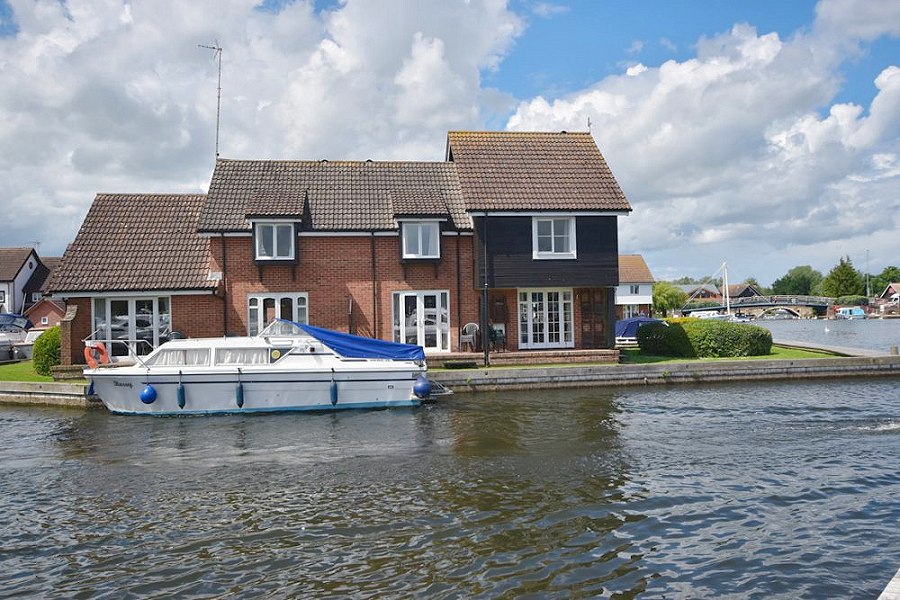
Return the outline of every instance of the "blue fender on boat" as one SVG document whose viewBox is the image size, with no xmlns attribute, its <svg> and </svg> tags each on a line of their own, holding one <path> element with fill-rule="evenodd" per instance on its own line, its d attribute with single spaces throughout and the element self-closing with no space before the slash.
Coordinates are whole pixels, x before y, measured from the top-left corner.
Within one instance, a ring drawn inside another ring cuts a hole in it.
<svg viewBox="0 0 900 600">
<path fill-rule="evenodd" d="M 157 397 L 157 393 L 154 387 L 148 383 L 145 387 L 140 393 L 140 400 L 145 404 L 151 404 L 155 401 Z"/>
<path fill-rule="evenodd" d="M 237 386 L 236 393 L 236 403 L 239 408 L 242 408 L 244 404 L 244 390 L 242 382 L 239 382 Z"/>
<path fill-rule="evenodd" d="M 416 379 L 413 388 L 413 392 L 419 399 L 425 398 L 430 395 L 432 386 L 430 380 L 423 374 Z"/>
<path fill-rule="evenodd" d="M 185 393 L 185 389 L 183 383 L 179 383 L 176 391 L 177 397 L 177 401 L 179 408 L 184 408 L 186 403 Z"/>
</svg>

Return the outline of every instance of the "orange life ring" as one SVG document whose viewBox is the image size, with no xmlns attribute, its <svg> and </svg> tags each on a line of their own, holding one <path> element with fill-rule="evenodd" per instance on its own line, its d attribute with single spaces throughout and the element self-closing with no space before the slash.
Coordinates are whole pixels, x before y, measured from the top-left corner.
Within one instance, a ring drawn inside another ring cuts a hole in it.
<svg viewBox="0 0 900 600">
<path fill-rule="evenodd" d="M 105 365 L 109 363 L 109 357 L 104 344 L 101 342 L 95 342 L 94 344 L 85 346 L 84 353 L 85 360 L 91 369 L 96 369 L 98 366 L 98 362 Z"/>
</svg>

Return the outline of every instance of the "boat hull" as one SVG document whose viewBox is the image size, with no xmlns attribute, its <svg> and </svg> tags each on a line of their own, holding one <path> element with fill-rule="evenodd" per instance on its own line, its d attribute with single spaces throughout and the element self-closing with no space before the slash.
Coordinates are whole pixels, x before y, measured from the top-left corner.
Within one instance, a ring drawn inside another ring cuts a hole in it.
<svg viewBox="0 0 900 600">
<path fill-rule="evenodd" d="M 112 368 L 86 371 L 94 392 L 111 412 L 119 414 L 138 414 L 162 416 L 335 410 L 418 406 L 422 401 L 412 391 L 420 371 L 416 369 L 344 373 L 318 372 L 288 373 L 155 373 L 151 374 L 137 369 Z"/>
</svg>

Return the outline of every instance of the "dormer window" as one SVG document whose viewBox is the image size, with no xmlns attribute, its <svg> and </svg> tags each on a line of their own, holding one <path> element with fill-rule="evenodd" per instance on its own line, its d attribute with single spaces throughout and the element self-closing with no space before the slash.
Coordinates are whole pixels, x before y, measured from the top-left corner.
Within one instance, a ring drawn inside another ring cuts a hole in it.
<svg viewBox="0 0 900 600">
<path fill-rule="evenodd" d="M 271 260 L 295 260 L 295 229 L 293 223 L 277 222 L 255 222 L 255 258 L 260 261 Z"/>
<path fill-rule="evenodd" d="M 534 217 L 532 221 L 533 229 L 533 259 L 577 259 L 575 232 L 575 217 L 556 218 Z"/>
<path fill-rule="evenodd" d="M 440 259 L 440 229 L 438 221 L 408 221 L 401 224 L 402 234 L 402 258 L 407 259 Z"/>
</svg>

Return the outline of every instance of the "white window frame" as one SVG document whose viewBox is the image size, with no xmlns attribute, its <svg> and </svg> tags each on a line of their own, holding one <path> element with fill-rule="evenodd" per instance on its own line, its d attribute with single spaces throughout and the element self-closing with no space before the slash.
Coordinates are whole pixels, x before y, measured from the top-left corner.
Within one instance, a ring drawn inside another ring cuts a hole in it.
<svg viewBox="0 0 900 600">
<path fill-rule="evenodd" d="M 269 324 L 265 321 L 264 306 L 265 300 L 269 299 L 273 300 L 278 313 L 276 317 L 307 324 L 309 317 L 309 298 L 307 292 L 279 293 L 256 292 L 247 294 L 247 332 L 250 337 L 256 335 Z M 284 299 L 289 299 L 293 301 L 293 315 L 281 315 L 281 306 Z M 303 303 L 297 302 L 302 299 Z"/>
<path fill-rule="evenodd" d="M 41 325 L 48 325 L 49 323 L 49 317 L 47 316 L 42 316 L 40 322 Z"/>
<path fill-rule="evenodd" d="M 638 285 L 640 284 L 634 285 L 633 284 L 629 286 L 629 293 L 632 295 L 639 295 L 641 291 L 640 288 L 642 286 Z"/>
<path fill-rule="evenodd" d="M 574 348 L 574 296 L 572 288 L 518 288 L 517 293 L 517 324 L 519 335 L 518 348 L 523 349 Z M 549 293 L 559 293 L 558 305 L 555 311 L 550 310 L 548 297 Z M 540 315 L 534 315 L 534 299 L 532 294 L 541 294 L 540 307 Z M 558 326 L 559 340 L 550 342 L 551 323 Z M 533 335 L 533 327 L 536 322 L 543 325 L 538 337 L 543 338 L 536 342 Z M 557 321 L 551 321 L 549 316 L 554 312 L 558 315 Z M 526 299 L 522 301 L 521 294 L 526 294 Z"/>
<path fill-rule="evenodd" d="M 5 303 L 6 301 L 6 291 L 4 290 L 0 290 L 0 304 Z"/>
<path fill-rule="evenodd" d="M 560 259 L 577 259 L 576 230 L 576 221 L 575 217 L 542 217 L 534 216 L 532 222 L 533 259 L 537 260 Z M 543 251 L 539 250 L 539 237 L 538 235 L 539 223 L 547 222 L 551 223 L 551 251 Z M 556 227 L 558 223 L 566 223 L 566 238 L 568 242 L 568 248 L 564 251 L 556 251 Z"/>
<path fill-rule="evenodd" d="M 258 221 L 254 223 L 254 256 L 257 261 L 281 261 L 294 260 L 296 255 L 296 230 L 293 221 Z M 286 255 L 282 255 L 278 254 L 279 242 L 279 235 L 284 235 L 283 233 L 279 234 L 279 230 L 283 231 L 282 227 L 289 229 L 290 245 L 290 252 Z M 269 256 L 262 254 L 262 230 L 271 228 L 273 253 Z"/>
<path fill-rule="evenodd" d="M 401 223 L 401 229 L 402 257 L 405 259 L 440 259 L 441 246 L 440 221 L 434 220 L 423 220 L 421 221 L 405 221 Z M 431 238 L 434 242 L 436 253 L 425 253 L 423 250 L 422 237 L 422 232 L 425 227 L 432 230 L 432 236 Z M 419 249 L 418 253 L 409 251 L 409 242 L 414 235 Z"/>
<path fill-rule="evenodd" d="M 92 322 L 93 326 L 92 339 L 106 342 L 109 355 L 121 356 L 126 347 L 136 355 L 145 355 L 160 345 L 162 332 L 167 330 L 171 334 L 172 314 L 172 296 L 107 296 L 103 297 L 93 297 L 91 302 Z M 150 302 L 152 308 L 150 326 L 153 340 L 147 340 L 151 345 L 139 341 L 137 317 L 137 304 Z M 114 328 L 112 320 L 112 302 L 127 302 L 128 308 L 127 315 L 123 315 L 126 321 L 119 323 L 119 330 L 124 326 L 126 338 L 110 339 Z M 103 302 L 102 314 L 98 314 L 97 307 L 98 302 Z M 168 312 L 162 312 L 162 304 Z"/>
</svg>

